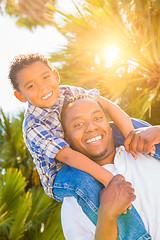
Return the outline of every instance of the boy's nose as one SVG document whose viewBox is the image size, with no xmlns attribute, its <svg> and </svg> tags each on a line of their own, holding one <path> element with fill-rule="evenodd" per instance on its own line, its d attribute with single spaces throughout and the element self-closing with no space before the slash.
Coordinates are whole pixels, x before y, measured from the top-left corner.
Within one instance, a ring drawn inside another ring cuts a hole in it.
<svg viewBox="0 0 160 240">
<path fill-rule="evenodd" d="M 45 87 L 46 89 L 46 84 L 47 86 L 46 81 L 39 81 L 39 89 L 42 91 Z"/>
</svg>

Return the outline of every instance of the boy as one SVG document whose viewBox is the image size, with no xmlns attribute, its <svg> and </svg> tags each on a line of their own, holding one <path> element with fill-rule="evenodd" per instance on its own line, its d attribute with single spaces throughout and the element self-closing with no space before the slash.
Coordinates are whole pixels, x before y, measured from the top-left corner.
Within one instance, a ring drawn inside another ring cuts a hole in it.
<svg viewBox="0 0 160 240">
<path fill-rule="evenodd" d="M 94 89 L 89 91 L 87 91 L 81 88 L 70 86 L 59 86 L 59 82 L 60 80 L 58 72 L 53 68 L 51 66 L 47 59 L 37 54 L 32 54 L 28 55 L 22 55 L 16 58 L 12 64 L 10 70 L 9 77 L 14 88 L 15 97 L 22 102 L 28 102 L 28 107 L 26 111 L 23 127 L 23 132 L 26 145 L 30 152 L 33 158 L 38 171 L 43 188 L 47 195 L 54 198 L 59 201 L 62 201 L 64 197 L 70 195 L 83 199 L 83 203 L 79 202 L 80 205 L 86 203 L 85 210 L 86 213 L 91 219 L 89 211 L 94 211 L 94 204 L 91 200 L 89 187 L 90 183 L 87 186 L 87 194 L 86 191 L 86 187 L 83 186 L 81 179 L 77 178 L 80 176 L 90 179 L 89 176 L 81 172 L 76 176 L 68 171 L 67 165 L 88 173 L 96 179 L 106 187 L 113 176 L 110 172 L 106 170 L 82 154 L 71 149 L 67 143 L 63 140 L 63 133 L 59 119 L 63 104 L 69 97 L 80 94 L 88 94 L 96 98 L 103 107 L 106 112 L 120 129 L 124 135 L 126 137 L 133 128 L 131 120 L 119 107 L 108 100 L 100 96 L 98 91 Z M 96 137 L 90 140 L 94 144 L 101 140 Z M 57 182 L 56 178 L 57 174 L 61 180 Z M 58 193 L 55 195 L 55 189 L 59 189 Z M 93 182 L 96 186 L 97 181 Z"/>
</svg>

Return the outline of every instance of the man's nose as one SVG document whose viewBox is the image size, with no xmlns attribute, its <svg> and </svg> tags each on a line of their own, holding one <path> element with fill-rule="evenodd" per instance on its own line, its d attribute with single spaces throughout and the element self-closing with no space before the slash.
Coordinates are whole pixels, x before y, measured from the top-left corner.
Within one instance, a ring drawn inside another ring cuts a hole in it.
<svg viewBox="0 0 160 240">
<path fill-rule="evenodd" d="M 94 131 L 97 127 L 92 121 L 88 121 L 86 124 L 86 132 L 90 131 Z"/>
</svg>

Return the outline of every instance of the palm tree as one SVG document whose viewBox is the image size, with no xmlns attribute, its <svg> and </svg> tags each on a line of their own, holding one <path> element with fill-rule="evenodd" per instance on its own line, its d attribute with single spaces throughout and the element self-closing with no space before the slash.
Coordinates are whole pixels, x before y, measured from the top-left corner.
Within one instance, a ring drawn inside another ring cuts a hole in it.
<svg viewBox="0 0 160 240">
<path fill-rule="evenodd" d="M 5 7 L 5 12 L 16 19 L 16 22 L 19 27 L 24 27 L 24 26 L 30 29 L 31 30 L 39 25 L 43 27 L 44 26 L 48 24 L 51 24 L 52 26 L 53 20 L 53 11 L 50 11 L 50 9 L 48 7 L 49 4 L 55 5 L 56 1 L 57 0 L 33 0 L 35 1 L 29 0 L 5 0 L 7 1 L 1 0 L 0 3 L 1 5 L 2 3 Z M 1 9 L 1 13 L 3 12 L 2 8 L 0 8 Z"/>
<path fill-rule="evenodd" d="M 67 84 L 81 85 L 86 88 L 90 88 L 97 87 L 103 96 L 107 97 L 116 102 L 132 116 L 146 119 L 154 123 L 159 123 L 160 112 L 156 110 L 160 107 L 160 83 L 159 78 L 160 74 L 159 66 L 160 32 L 159 23 L 160 7 L 159 0 L 117 0 L 113 1 L 109 0 L 90 0 L 74 1 L 77 10 L 77 14 L 71 15 L 67 15 L 57 10 L 54 3 L 48 2 L 41 5 L 38 0 L 34 2 L 38 8 L 44 8 L 44 12 L 50 12 L 44 16 L 47 23 L 57 28 L 58 31 L 66 37 L 68 41 L 67 45 L 61 48 L 59 52 L 51 54 L 50 59 L 58 65 L 61 77 L 61 82 Z M 31 28 L 38 25 L 44 26 L 44 20 L 38 22 L 32 17 L 30 22 L 25 24 L 24 20 L 19 24 Z M 109 55 L 108 50 L 109 46 L 119 49 L 119 54 L 115 61 L 113 61 L 113 52 Z M 23 17 L 27 19 L 30 11 L 36 8 L 28 1 L 21 0 L 20 2 L 26 2 L 31 5 L 29 9 Z M 54 12 L 59 12 L 59 20 L 53 19 Z"/>
<path fill-rule="evenodd" d="M 104 0 L 85 0 L 82 8 L 77 7 L 79 12 L 78 16 L 67 16 L 62 14 L 64 25 L 57 24 L 58 29 L 68 40 L 68 44 L 64 47 L 60 53 L 54 53 L 50 56 L 53 62 L 61 63 L 59 70 L 62 77 L 62 82 L 81 85 L 88 88 L 93 87 L 97 87 L 100 91 L 102 95 L 107 97 L 116 102 L 132 116 L 150 120 L 151 115 L 153 119 L 153 123 L 159 123 L 160 112 L 156 109 L 160 107 L 160 63 L 159 59 L 160 53 L 160 32 L 159 23 L 160 9 L 159 0 L 136 0 L 132 1 L 128 0 L 124 1 L 114 0 L 116 1 Z M 107 65 L 107 57 L 104 52 L 110 45 L 119 49 L 119 56 L 115 62 L 114 61 Z"/>
<path fill-rule="evenodd" d="M 8 240 L 6 239 L 15 240 L 19 239 L 24 240 L 41 240 L 45 239 L 50 240 L 64 240 L 63 233 L 62 233 L 59 214 L 60 210 L 60 205 L 46 195 L 42 189 L 43 188 L 34 188 L 30 191 L 26 192 L 24 191 L 26 184 L 25 178 L 22 176 L 21 172 L 16 169 L 8 169 L 6 173 L 2 177 L 0 184 L 0 240 Z"/>
</svg>

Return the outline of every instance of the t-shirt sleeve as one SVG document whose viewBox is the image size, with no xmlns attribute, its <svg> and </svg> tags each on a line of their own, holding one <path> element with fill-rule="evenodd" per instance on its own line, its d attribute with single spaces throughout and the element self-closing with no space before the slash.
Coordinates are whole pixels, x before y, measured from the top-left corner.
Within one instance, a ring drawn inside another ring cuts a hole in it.
<svg viewBox="0 0 160 240">
<path fill-rule="evenodd" d="M 63 232 L 66 240 L 94 240 L 95 232 L 95 226 L 84 213 L 74 197 L 68 197 L 64 199 L 61 210 L 61 220 Z"/>
</svg>

